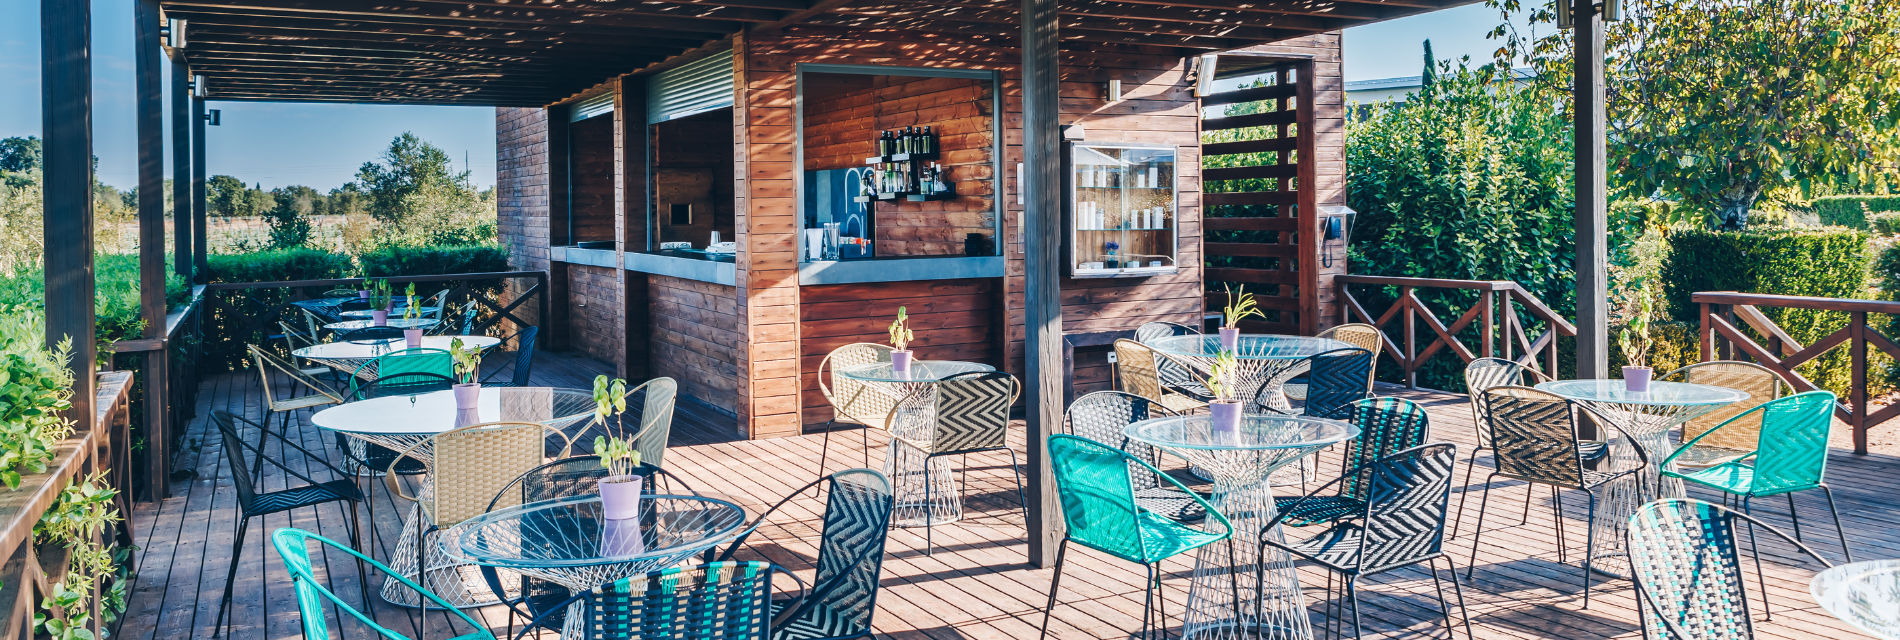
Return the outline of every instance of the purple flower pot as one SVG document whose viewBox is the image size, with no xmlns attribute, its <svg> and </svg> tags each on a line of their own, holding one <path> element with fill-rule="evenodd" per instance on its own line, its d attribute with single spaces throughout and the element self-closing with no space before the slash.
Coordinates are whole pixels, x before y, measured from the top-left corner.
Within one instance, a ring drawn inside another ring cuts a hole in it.
<svg viewBox="0 0 1900 640">
<path fill-rule="evenodd" d="M 388 319 L 389 311 L 385 309 L 372 310 L 372 321 L 374 326 L 383 327 L 388 325 Z"/>
<path fill-rule="evenodd" d="M 597 481 L 597 490 L 602 499 L 603 517 L 608 521 L 637 519 L 639 515 L 639 502 L 643 486 L 642 477 L 629 475 L 603 477 Z"/>
<path fill-rule="evenodd" d="M 456 427 L 462 427 L 481 423 L 479 411 L 480 383 L 453 384 L 452 389 L 456 405 Z"/>
<path fill-rule="evenodd" d="M 1653 375 L 1653 369 L 1645 366 L 1624 366 L 1622 370 L 1627 391 L 1637 393 L 1647 392 Z"/>
<path fill-rule="evenodd" d="M 1238 441 L 1238 433 L 1243 415 L 1242 404 L 1238 402 L 1229 402 L 1217 401 L 1209 404 L 1210 418 L 1210 424 L 1215 437 L 1224 442 Z"/>
<path fill-rule="evenodd" d="M 406 342 L 406 347 L 410 349 L 416 349 L 421 347 L 423 335 L 423 330 L 419 328 L 407 328 L 403 330 Z"/>
<path fill-rule="evenodd" d="M 909 372 L 913 353 L 909 350 L 895 350 L 891 352 L 892 368 L 895 373 L 903 374 Z"/>
<path fill-rule="evenodd" d="M 358 290 L 358 295 L 359 299 L 366 299 L 370 297 L 372 291 L 366 290 Z"/>
<path fill-rule="evenodd" d="M 1227 351 L 1237 351 L 1238 340 L 1239 336 L 1239 329 L 1232 327 L 1221 327 L 1218 331 L 1221 349 Z"/>
</svg>

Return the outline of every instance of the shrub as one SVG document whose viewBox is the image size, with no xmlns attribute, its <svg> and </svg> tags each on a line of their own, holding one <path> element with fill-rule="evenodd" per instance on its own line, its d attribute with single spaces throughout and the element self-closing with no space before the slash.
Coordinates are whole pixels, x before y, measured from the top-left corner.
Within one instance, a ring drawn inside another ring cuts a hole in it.
<svg viewBox="0 0 1900 640">
<path fill-rule="evenodd" d="M 1870 229 L 1871 214 L 1900 211 L 1900 196 L 1852 195 L 1828 196 L 1815 199 L 1812 204 L 1821 223 L 1827 225 L 1841 226 L 1857 229 Z"/>
<path fill-rule="evenodd" d="M 1871 228 L 1882 235 L 1893 235 L 1900 234 L 1900 211 L 1875 213 L 1867 217 Z"/>
<path fill-rule="evenodd" d="M 365 277 L 385 277 L 509 271 L 508 254 L 498 244 L 468 244 L 447 246 L 389 246 L 358 254 Z"/>
<path fill-rule="evenodd" d="M 1661 270 L 1666 306 L 1673 320 L 1699 324 L 1700 307 L 1690 299 L 1694 292 L 1721 291 L 1842 298 L 1867 298 L 1871 256 L 1866 232 L 1839 229 L 1718 232 L 1696 229 L 1675 229 L 1669 235 L 1670 253 Z M 1849 315 L 1839 312 L 1763 307 L 1761 311 L 1797 341 L 1807 346 L 1846 325 Z M 1851 383 L 1849 353 L 1844 349 L 1835 349 L 1797 370 L 1818 386 L 1844 396 Z"/>
<path fill-rule="evenodd" d="M 332 279 L 348 277 L 354 268 L 349 255 L 310 248 L 289 248 L 238 254 L 212 254 L 207 257 L 207 274 L 210 282 L 218 283 L 241 282 L 265 282 Z"/>
</svg>

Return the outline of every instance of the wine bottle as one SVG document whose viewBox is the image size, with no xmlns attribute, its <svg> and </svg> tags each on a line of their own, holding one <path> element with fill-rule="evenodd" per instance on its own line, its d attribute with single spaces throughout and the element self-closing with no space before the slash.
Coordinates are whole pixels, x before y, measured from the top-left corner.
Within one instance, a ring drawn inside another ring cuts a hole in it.
<svg viewBox="0 0 1900 640">
<path fill-rule="evenodd" d="M 936 152 L 934 135 L 930 126 L 924 126 L 922 134 L 923 149 L 921 153 L 932 154 Z"/>
</svg>

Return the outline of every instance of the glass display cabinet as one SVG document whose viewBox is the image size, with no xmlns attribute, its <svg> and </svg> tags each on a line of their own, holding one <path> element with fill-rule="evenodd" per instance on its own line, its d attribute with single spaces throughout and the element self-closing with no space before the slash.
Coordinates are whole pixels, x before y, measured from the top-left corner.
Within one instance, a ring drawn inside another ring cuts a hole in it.
<svg viewBox="0 0 1900 640">
<path fill-rule="evenodd" d="M 1071 277 L 1136 277 L 1176 272 L 1177 247 L 1176 148 L 1172 146 L 1113 143 L 1070 142 L 1069 155 L 1069 264 Z"/>
</svg>

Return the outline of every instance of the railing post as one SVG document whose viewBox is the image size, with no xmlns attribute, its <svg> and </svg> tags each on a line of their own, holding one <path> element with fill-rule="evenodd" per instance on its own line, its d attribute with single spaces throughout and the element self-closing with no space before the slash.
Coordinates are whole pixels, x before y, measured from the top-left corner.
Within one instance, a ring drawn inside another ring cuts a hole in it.
<svg viewBox="0 0 1900 640">
<path fill-rule="evenodd" d="M 1850 402 L 1853 404 L 1852 421 L 1854 448 L 1855 454 L 1867 454 L 1867 444 L 1868 418 L 1872 412 L 1869 403 L 1866 374 L 1867 354 L 1866 328 L 1866 311 L 1856 311 L 1851 314 L 1850 326 L 1851 374 Z"/>
<path fill-rule="evenodd" d="M 1403 332 L 1405 344 L 1405 382 L 1408 389 L 1416 389 L 1416 370 L 1418 366 L 1416 359 L 1415 332 L 1415 322 L 1416 310 L 1414 304 L 1413 287 L 1405 286 L 1400 289 L 1400 304 L 1405 305 L 1401 313 L 1403 320 Z"/>
<path fill-rule="evenodd" d="M 1713 311 L 1711 303 L 1703 302 L 1700 306 L 1700 324 L 1699 355 L 1701 363 L 1712 361 L 1715 350 L 1712 317 Z"/>
<path fill-rule="evenodd" d="M 1481 358 L 1492 357 L 1495 345 L 1494 334 L 1494 314 L 1495 308 L 1494 301 L 1498 291 L 1480 291 L 1481 300 L 1480 304 L 1484 307 L 1481 312 L 1482 322 Z"/>
</svg>

